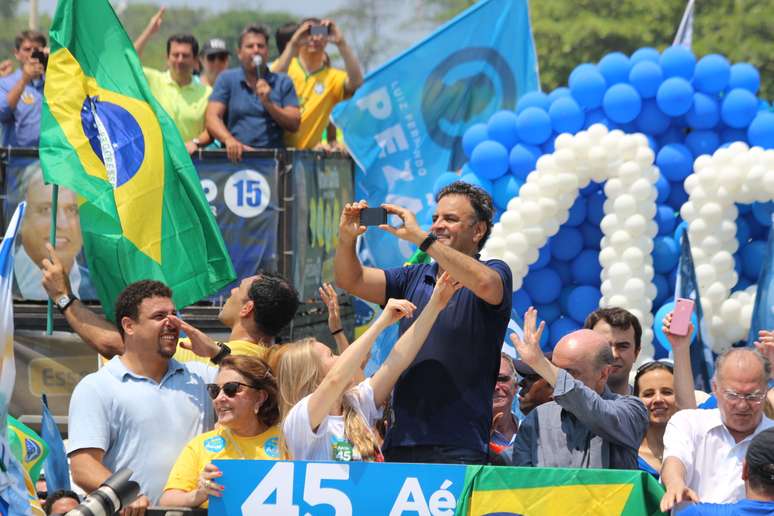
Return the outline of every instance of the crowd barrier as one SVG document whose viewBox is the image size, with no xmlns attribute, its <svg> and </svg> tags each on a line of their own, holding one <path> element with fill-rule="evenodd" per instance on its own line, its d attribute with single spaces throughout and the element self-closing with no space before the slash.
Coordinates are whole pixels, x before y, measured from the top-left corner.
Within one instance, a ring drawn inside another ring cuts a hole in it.
<svg viewBox="0 0 774 516">
<path fill-rule="evenodd" d="M 332 345 L 323 307 L 315 302 L 319 284 L 333 279 L 333 261 L 338 233 L 338 219 L 341 207 L 352 199 L 354 164 L 348 156 L 305 151 L 261 150 L 245 152 L 240 163 L 230 163 L 224 151 L 200 151 L 192 157 L 206 196 L 220 229 L 239 278 L 254 274 L 257 269 L 275 270 L 292 280 L 304 302 L 291 326 L 281 339 L 288 341 L 298 335 L 315 337 Z M 35 427 L 39 419 L 41 393 L 48 393 L 54 415 L 60 422 L 65 421 L 70 393 L 81 377 L 97 369 L 97 355 L 71 332 L 63 318 L 56 312 L 54 336 L 45 336 L 45 293 L 40 285 L 41 274 L 34 261 L 42 258 L 49 232 L 51 189 L 43 184 L 37 149 L 13 149 L 0 151 L 0 229 L 4 229 L 19 202 L 27 200 L 27 215 L 22 225 L 20 243 L 15 252 L 14 310 L 17 379 L 9 412 Z M 76 295 L 87 303 L 98 303 L 83 253 L 76 195 L 62 189 L 59 197 L 57 232 L 59 252 L 71 263 L 70 276 Z M 233 285 L 183 312 L 187 321 L 218 338 L 227 338 L 226 329 L 217 322 L 217 313 Z M 342 297 L 342 318 L 348 334 L 353 335 L 354 315 L 350 299 Z"/>
<path fill-rule="evenodd" d="M 598 516 L 661 514 L 658 507 L 664 491 L 655 478 L 639 470 L 570 469 L 388 463 L 220 460 L 215 462 L 224 475 L 217 481 L 224 486 L 223 497 L 210 499 L 209 514 L 213 516 L 258 515 L 374 515 L 468 516 L 505 515 L 553 516 L 563 514 L 586 514 Z"/>
</svg>

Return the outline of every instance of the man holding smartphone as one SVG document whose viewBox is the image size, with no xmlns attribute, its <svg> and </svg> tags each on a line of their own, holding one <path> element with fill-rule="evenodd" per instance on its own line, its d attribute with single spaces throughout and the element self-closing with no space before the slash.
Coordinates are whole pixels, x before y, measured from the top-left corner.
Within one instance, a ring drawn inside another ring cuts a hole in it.
<svg viewBox="0 0 774 516">
<path fill-rule="evenodd" d="M 329 116 L 334 106 L 342 100 L 350 97 L 363 82 L 363 75 L 359 62 L 343 36 L 338 26 L 332 21 L 327 19 L 308 18 L 303 20 L 278 59 L 271 65 L 274 72 L 286 72 L 293 81 L 298 96 L 301 113 L 301 127 L 296 133 L 286 133 L 286 146 L 301 149 L 310 149 L 321 143 L 323 132 L 329 124 Z M 329 42 L 336 45 L 345 65 L 345 71 L 331 67 L 325 48 Z M 328 133 L 328 144 L 336 141 L 335 128 Z"/>
<path fill-rule="evenodd" d="M 357 237 L 366 230 L 361 215 L 368 205 L 363 201 L 346 205 L 340 218 L 339 241 L 334 266 L 337 285 L 362 299 L 384 305 L 388 298 L 405 298 L 415 304 L 420 312 L 429 300 L 437 278 L 444 270 L 463 285 L 440 315 L 418 355 L 396 384 L 392 403 L 394 418 L 388 429 L 384 444 L 385 460 L 396 462 L 486 464 L 492 417 L 492 397 L 499 370 L 501 349 L 511 310 L 512 275 L 508 266 L 501 260 L 479 260 L 479 253 L 491 231 L 493 210 L 492 198 L 481 189 L 463 182 L 455 182 L 440 191 L 430 233 L 420 229 L 413 212 L 398 206 L 387 204 L 382 206 L 386 213 L 398 216 L 403 222 L 398 228 L 379 223 L 379 228 L 415 245 L 428 254 L 436 262 L 385 270 L 362 266 L 355 251 Z M 400 333 L 405 332 L 413 321 L 400 322 Z M 375 216 L 376 222 L 384 222 L 383 218 Z"/>
<path fill-rule="evenodd" d="M 0 79 L 0 119 L 3 129 L 2 146 L 23 147 L 35 147 L 39 144 L 40 122 L 44 83 L 45 62 L 47 58 L 47 39 L 42 33 L 32 30 L 25 30 L 15 37 L 15 56 L 21 67 L 17 71 Z"/>
</svg>

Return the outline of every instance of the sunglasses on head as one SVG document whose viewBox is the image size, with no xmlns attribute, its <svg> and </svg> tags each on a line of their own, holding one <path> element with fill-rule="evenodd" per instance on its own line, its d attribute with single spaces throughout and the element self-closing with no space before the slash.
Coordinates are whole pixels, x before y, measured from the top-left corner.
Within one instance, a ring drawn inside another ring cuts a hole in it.
<svg viewBox="0 0 774 516">
<path fill-rule="evenodd" d="M 217 384 L 207 384 L 207 388 L 209 395 L 213 400 L 216 399 L 219 394 L 222 390 L 227 397 L 232 398 L 243 388 L 251 388 L 255 389 L 257 387 L 239 382 L 234 381 L 230 382 L 226 382 L 221 386 Z"/>
<path fill-rule="evenodd" d="M 652 360 L 648 360 L 644 362 L 638 367 L 636 371 L 636 375 L 639 375 L 648 370 L 658 365 L 666 366 L 670 371 L 674 371 L 674 361 L 670 359 L 664 359 Z"/>
</svg>

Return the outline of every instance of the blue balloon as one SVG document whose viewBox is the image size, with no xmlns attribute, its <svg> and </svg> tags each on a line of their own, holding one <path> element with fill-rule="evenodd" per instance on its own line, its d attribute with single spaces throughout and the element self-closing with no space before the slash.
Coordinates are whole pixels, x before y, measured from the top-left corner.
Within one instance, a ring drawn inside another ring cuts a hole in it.
<svg viewBox="0 0 774 516">
<path fill-rule="evenodd" d="M 551 257 L 551 246 L 549 241 L 540 249 L 538 259 L 533 263 L 529 267 L 529 272 L 539 270 L 547 266 L 550 261 Z"/>
<path fill-rule="evenodd" d="M 462 175 L 459 180 L 467 183 L 481 188 L 487 192 L 490 196 L 493 195 L 494 190 L 492 181 L 482 178 L 477 175 L 473 173 L 468 173 Z"/>
<path fill-rule="evenodd" d="M 555 271 L 559 275 L 562 285 L 571 284 L 572 282 L 572 275 L 570 263 L 568 262 L 557 260 L 552 260 L 548 266 Z M 552 251 L 553 253 L 553 246 Z"/>
<path fill-rule="evenodd" d="M 667 204 L 674 208 L 677 211 L 679 211 L 681 207 L 688 199 L 688 195 L 685 190 L 682 181 L 670 182 L 670 194 L 667 200 Z"/>
<path fill-rule="evenodd" d="M 558 260 L 569 261 L 576 257 L 582 251 L 584 243 L 583 235 L 579 229 L 567 226 L 563 226 L 551 240 L 552 244 L 551 249 L 552 256 Z"/>
<path fill-rule="evenodd" d="M 557 99 L 552 103 L 548 111 L 549 116 L 551 120 L 551 125 L 554 131 L 558 133 L 570 133 L 574 134 L 583 128 L 585 117 L 583 111 L 574 99 L 568 95 Z"/>
<path fill-rule="evenodd" d="M 555 142 L 556 136 L 552 134 L 540 147 L 542 154 L 553 154 L 555 151 Z"/>
<path fill-rule="evenodd" d="M 665 80 L 659 87 L 656 97 L 657 103 L 660 109 L 666 114 L 673 117 L 681 116 L 689 111 L 692 105 L 694 92 L 693 88 L 688 81 L 680 77 L 672 77 Z"/>
<path fill-rule="evenodd" d="M 544 268 L 530 273 L 523 279 L 524 287 L 532 300 L 536 303 L 547 304 L 557 300 L 562 288 L 560 276 L 554 271 L 548 268 Z"/>
<path fill-rule="evenodd" d="M 767 150 L 774 149 L 774 113 L 768 112 L 760 112 L 755 117 L 748 128 L 747 135 L 749 143 L 754 146 L 759 146 Z"/>
<path fill-rule="evenodd" d="M 657 181 L 655 186 L 656 186 L 658 192 L 657 201 L 660 204 L 666 202 L 669 196 L 671 189 L 669 181 L 660 173 Z"/>
<path fill-rule="evenodd" d="M 664 51 L 660 58 L 660 64 L 663 70 L 664 78 L 678 77 L 690 80 L 693 76 L 696 63 L 696 58 L 688 48 L 681 45 L 676 45 L 668 48 Z"/>
<path fill-rule="evenodd" d="M 600 249 L 600 244 L 603 234 L 599 227 L 588 222 L 581 225 L 580 230 L 583 236 L 583 242 L 584 248 L 598 250 Z"/>
<path fill-rule="evenodd" d="M 696 65 L 694 73 L 694 86 L 698 91 L 710 94 L 716 94 L 722 91 L 728 85 L 731 67 L 729 61 L 724 57 L 718 54 L 710 54 L 701 58 Z"/>
<path fill-rule="evenodd" d="M 657 135 L 662 133 L 668 129 L 671 119 L 659 109 L 655 99 L 648 99 L 643 101 L 641 111 L 635 121 L 638 130 L 648 135 Z"/>
<path fill-rule="evenodd" d="M 571 282 L 565 284 L 561 291 L 559 300 L 561 308 L 563 313 L 569 313 L 569 295 L 574 287 L 572 284 L 572 280 Z"/>
<path fill-rule="evenodd" d="M 758 92 L 760 85 L 760 73 L 754 66 L 748 63 L 737 63 L 731 66 L 728 87 L 729 89 L 742 88 L 747 90 L 754 94 Z"/>
<path fill-rule="evenodd" d="M 635 89 L 631 85 L 624 83 L 620 83 L 614 85 L 608 89 L 603 98 L 603 108 L 605 113 L 609 119 L 617 123 L 627 123 L 632 121 L 636 118 L 640 111 L 642 106 L 642 99 Z"/>
<path fill-rule="evenodd" d="M 690 133 L 686 138 L 685 143 L 692 153 L 695 159 L 701 155 L 706 154 L 712 154 L 719 147 L 720 143 L 719 135 L 715 131 L 705 130 L 697 130 Z"/>
<path fill-rule="evenodd" d="M 654 240 L 654 248 L 652 253 L 653 259 L 653 266 L 656 273 L 664 274 L 670 272 L 677 264 L 679 256 L 679 245 L 672 237 L 666 236 L 657 236 Z"/>
<path fill-rule="evenodd" d="M 655 137 L 651 135 L 646 135 L 647 140 L 648 138 L 648 144 L 652 151 L 653 150 L 654 154 L 658 152 L 659 149 L 660 151 L 660 147 Z"/>
<path fill-rule="evenodd" d="M 567 226 L 576 227 L 583 223 L 586 218 L 587 205 L 586 200 L 583 196 L 578 196 L 569 210 L 569 216 L 567 222 L 565 223 Z"/>
<path fill-rule="evenodd" d="M 595 124 L 602 124 L 606 126 L 610 126 L 610 122 L 605 115 L 603 108 L 598 108 L 586 112 L 586 116 L 584 126 L 585 130 Z"/>
<path fill-rule="evenodd" d="M 527 311 L 529 307 L 533 305 L 532 301 L 525 289 L 522 288 L 513 293 L 512 298 L 512 309 L 516 311 L 519 315 L 523 315 Z"/>
<path fill-rule="evenodd" d="M 593 224 L 598 226 L 604 216 L 604 202 L 606 198 L 604 192 L 599 190 L 587 197 L 587 219 Z"/>
<path fill-rule="evenodd" d="M 721 144 L 731 143 L 739 141 L 742 142 L 747 142 L 749 128 L 748 131 L 743 130 L 743 129 L 725 128 L 720 132 L 720 140 Z"/>
<path fill-rule="evenodd" d="M 663 146 L 658 153 L 656 159 L 656 163 L 664 177 L 673 182 L 684 180 L 692 171 L 693 160 L 690 150 L 681 144 L 674 143 Z"/>
<path fill-rule="evenodd" d="M 487 132 L 488 138 L 502 144 L 508 151 L 518 142 L 518 138 L 516 124 L 517 116 L 514 112 L 506 110 L 502 110 L 493 114 L 489 119 L 487 126 Z"/>
<path fill-rule="evenodd" d="M 754 94 L 745 89 L 737 88 L 728 92 L 723 99 L 721 107 L 721 118 L 726 125 L 733 128 L 743 128 L 748 126 L 756 116 L 757 112 L 758 101 Z"/>
<path fill-rule="evenodd" d="M 443 172 L 435 181 L 433 187 L 433 194 L 434 198 L 437 197 L 439 191 L 450 184 L 456 181 L 460 180 L 460 176 L 453 172 Z"/>
<path fill-rule="evenodd" d="M 571 318 L 565 317 L 560 317 L 550 325 L 550 330 L 553 342 L 556 343 L 562 338 L 568 334 L 581 329 L 581 324 Z"/>
<path fill-rule="evenodd" d="M 508 150 L 501 144 L 495 141 L 487 140 L 477 145 L 472 154 L 470 161 L 470 166 L 477 175 L 488 180 L 493 180 L 498 178 L 505 174 L 508 170 Z"/>
<path fill-rule="evenodd" d="M 655 219 L 658 225 L 658 235 L 671 235 L 675 228 L 677 222 L 675 210 L 670 206 L 661 204 L 657 208 Z"/>
<path fill-rule="evenodd" d="M 741 216 L 736 219 L 737 230 L 736 233 L 736 238 L 739 244 L 739 248 L 741 248 L 749 242 L 750 238 L 750 228 L 744 216 Z"/>
<path fill-rule="evenodd" d="M 548 101 L 552 104 L 560 98 L 566 97 L 570 97 L 571 95 L 570 89 L 567 87 L 558 87 L 548 94 Z"/>
<path fill-rule="evenodd" d="M 546 322 L 546 326 L 550 325 L 553 322 L 561 316 L 561 308 L 559 302 L 555 301 L 555 302 L 548 304 L 539 304 L 534 307 L 538 310 L 538 315 L 540 319 Z"/>
<path fill-rule="evenodd" d="M 599 286 L 600 282 L 601 266 L 598 259 L 598 251 L 589 249 L 583 251 L 572 261 L 571 268 L 575 283 L 595 286 Z"/>
<path fill-rule="evenodd" d="M 550 104 L 548 96 L 544 93 L 540 91 L 533 91 L 525 94 L 519 98 L 516 109 L 516 113 L 517 115 L 521 113 L 526 109 L 530 107 L 536 107 L 544 111 L 548 109 Z"/>
<path fill-rule="evenodd" d="M 685 136 L 684 130 L 674 126 L 670 126 L 664 133 L 659 136 L 658 142 L 661 147 L 673 143 L 683 143 Z"/>
<path fill-rule="evenodd" d="M 667 352 L 671 352 L 671 346 L 667 338 L 662 329 L 663 326 L 662 321 L 674 308 L 674 301 L 670 301 L 659 308 L 654 318 L 653 325 L 654 337 L 655 335 L 657 341 Z M 691 334 L 691 341 L 694 338 L 698 329 L 698 318 L 695 311 L 691 315 L 691 321 L 693 325 L 693 331 Z"/>
<path fill-rule="evenodd" d="M 471 126 L 464 132 L 462 141 L 463 150 L 467 158 L 470 158 L 475 147 L 480 143 L 488 139 L 487 124 L 482 123 L 478 123 Z"/>
<path fill-rule="evenodd" d="M 629 74 L 631 66 L 629 58 L 624 54 L 620 52 L 613 52 L 604 56 L 599 62 L 597 66 L 599 71 L 605 79 L 608 86 L 627 82 L 629 78 Z"/>
<path fill-rule="evenodd" d="M 666 276 L 659 274 L 655 274 L 652 281 L 655 286 L 657 291 L 656 296 L 653 301 L 653 305 L 656 306 L 660 305 L 666 300 L 670 293 L 669 283 Z"/>
<path fill-rule="evenodd" d="M 601 294 L 598 288 L 585 285 L 574 287 L 569 295 L 568 302 L 569 315 L 576 321 L 584 321 L 588 314 L 597 309 L 601 298 Z"/>
<path fill-rule="evenodd" d="M 501 217 L 505 210 L 495 207 L 495 209 L 492 220 L 495 225 L 499 222 Z"/>
<path fill-rule="evenodd" d="M 762 268 L 766 253 L 766 243 L 762 241 L 754 241 L 749 243 L 741 249 L 740 253 L 742 262 L 742 270 L 745 277 L 754 282 L 758 280 L 759 275 Z"/>
<path fill-rule="evenodd" d="M 720 110 L 718 101 L 714 98 L 704 93 L 696 92 L 693 98 L 693 104 L 685 116 L 686 121 L 691 129 L 710 129 L 716 126 L 720 120 Z"/>
<path fill-rule="evenodd" d="M 752 205 L 752 214 L 755 219 L 761 226 L 770 227 L 772 224 L 772 214 L 774 211 L 774 202 L 768 201 L 770 202 L 757 202 Z"/>
<path fill-rule="evenodd" d="M 607 86 L 605 79 L 599 71 L 595 68 L 589 68 L 582 65 L 574 70 L 571 74 L 568 82 L 573 98 L 583 107 L 587 109 L 592 109 L 600 106 Z"/>
<path fill-rule="evenodd" d="M 663 74 L 661 68 L 657 62 L 649 61 L 645 60 L 633 65 L 629 73 L 629 81 L 638 92 L 643 99 L 651 98 L 655 97 L 659 87 L 663 80 Z"/>
<path fill-rule="evenodd" d="M 511 174 L 507 174 L 494 181 L 493 185 L 494 189 L 493 201 L 496 207 L 502 210 L 505 210 L 509 201 L 518 195 L 518 192 L 523 183 Z"/>
<path fill-rule="evenodd" d="M 511 149 L 509 157 L 509 164 L 511 172 L 518 180 L 525 181 L 529 173 L 535 170 L 536 162 L 542 153 L 539 148 L 530 145 L 522 144 L 518 144 Z"/>
<path fill-rule="evenodd" d="M 539 145 L 546 141 L 551 134 L 551 119 L 545 110 L 537 107 L 528 107 L 521 112 L 518 116 L 517 123 L 517 129 L 519 138 L 528 144 Z"/>
<path fill-rule="evenodd" d="M 657 49 L 650 47 L 642 47 L 634 52 L 631 56 L 630 60 L 632 67 L 644 61 L 650 61 L 655 63 L 659 63 L 660 59 L 660 54 Z"/>
</svg>

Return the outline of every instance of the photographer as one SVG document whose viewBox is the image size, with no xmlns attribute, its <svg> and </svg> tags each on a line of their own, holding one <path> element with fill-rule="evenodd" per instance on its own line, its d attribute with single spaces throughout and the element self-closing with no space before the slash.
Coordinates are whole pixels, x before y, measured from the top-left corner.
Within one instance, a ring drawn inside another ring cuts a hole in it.
<svg viewBox="0 0 774 516">
<path fill-rule="evenodd" d="M 3 129 L 2 147 L 37 147 L 39 140 L 41 111 L 44 85 L 44 75 L 48 57 L 47 41 L 44 35 L 38 31 L 26 30 L 15 37 L 15 56 L 20 65 L 19 69 L 7 76 L 0 78 L 0 119 Z"/>
</svg>

